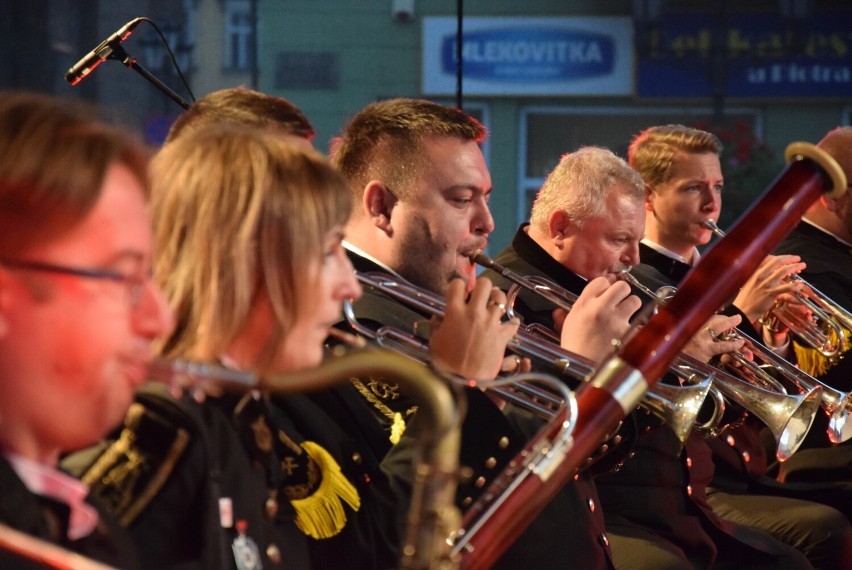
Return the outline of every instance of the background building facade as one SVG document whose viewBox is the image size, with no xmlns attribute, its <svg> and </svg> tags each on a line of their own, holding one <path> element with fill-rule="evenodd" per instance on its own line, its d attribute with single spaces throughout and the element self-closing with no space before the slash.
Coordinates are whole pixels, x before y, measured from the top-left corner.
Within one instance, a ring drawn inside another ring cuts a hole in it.
<svg viewBox="0 0 852 570">
<path fill-rule="evenodd" d="M 116 0 L 110 1 L 24 0 L 6 2 L 0 57 L 3 87 L 23 87 L 86 98 L 106 107 L 112 115 L 142 132 L 152 144 L 160 140 L 180 107 L 118 61 L 108 61 L 74 88 L 64 83 L 62 73 L 80 57 L 133 17 L 148 16 L 164 31 L 196 96 L 219 88 L 243 84 L 290 99 L 304 110 L 318 130 L 317 145 L 322 151 L 346 119 L 370 101 L 396 96 L 425 97 L 449 104 L 458 104 L 487 124 L 491 135 L 485 149 L 495 186 L 492 207 L 497 225 L 491 249 L 503 248 L 527 213 L 531 196 L 562 154 L 587 144 L 604 145 L 623 155 L 631 136 L 651 124 L 679 122 L 714 130 L 727 145 L 722 166 L 728 179 L 723 227 L 731 222 L 781 170 L 783 150 L 793 140 L 816 142 L 829 128 L 850 122 L 852 107 L 852 5 L 842 0 L 757 0 L 745 6 L 732 0 L 465 0 L 461 47 L 456 41 L 458 3 L 409 0 Z M 190 98 L 160 49 L 150 26 L 143 22 L 123 47 L 183 97 Z M 457 79 L 457 50 L 463 54 L 461 88 Z"/>
</svg>

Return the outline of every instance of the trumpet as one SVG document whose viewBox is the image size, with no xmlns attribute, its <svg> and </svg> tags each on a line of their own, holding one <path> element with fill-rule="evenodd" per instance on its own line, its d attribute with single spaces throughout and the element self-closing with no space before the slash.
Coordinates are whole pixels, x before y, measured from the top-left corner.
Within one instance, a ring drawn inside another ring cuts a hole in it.
<svg viewBox="0 0 852 570">
<path fill-rule="evenodd" d="M 852 436 L 852 429 L 848 436 L 843 433 L 850 408 L 844 411 L 840 406 L 841 396 L 829 401 L 823 385 L 740 330 L 735 330 L 715 335 L 721 340 L 743 340 L 745 349 L 764 364 L 759 365 L 739 350 L 727 353 L 741 366 L 727 369 L 737 372 L 742 380 L 765 392 L 742 400 L 730 393 L 731 399 L 745 409 L 752 412 L 767 425 L 776 437 L 777 448 L 776 457 L 781 461 L 788 459 L 803 441 L 814 420 L 819 405 L 832 405 L 832 412 L 837 411 L 836 418 L 832 416 L 828 430 L 830 439 Z M 664 302 L 677 292 L 677 287 L 665 286 L 653 292 L 629 273 L 629 266 L 618 273 L 620 278 L 645 294 Z M 800 394 L 796 396 L 789 396 L 784 385 L 767 371 L 772 370 L 781 377 L 795 383 Z M 792 434 L 774 429 L 772 424 L 777 425 L 780 418 L 786 417 L 788 409 L 792 414 L 788 423 L 794 430 Z M 725 392 L 724 388 L 735 376 L 728 374 L 720 387 Z M 787 398 L 800 399 L 800 406 L 791 406 L 794 401 Z M 852 396 L 842 404 L 852 407 Z M 770 414 L 758 411 L 768 405 Z"/>
<path fill-rule="evenodd" d="M 797 313 L 787 310 L 787 303 L 777 302 L 770 311 L 776 317 L 805 342 L 824 356 L 831 358 L 839 358 L 838 350 L 844 350 L 848 343 L 843 329 L 852 330 L 852 314 L 797 275 L 791 277 L 804 284 L 804 292 L 797 293 L 797 297 L 811 311 L 815 318 L 804 319 Z M 849 421 L 849 417 L 852 412 L 852 392 L 843 392 L 827 385 L 771 352 L 759 348 L 756 342 L 743 333 L 738 334 L 746 339 L 746 348 L 759 355 L 765 360 L 771 361 L 771 366 L 777 369 L 783 368 L 782 377 L 799 390 L 806 391 L 816 387 L 821 389 L 821 405 L 829 417 L 827 432 L 829 440 L 833 443 L 840 443 L 852 439 L 852 425 Z M 721 238 L 726 234 L 711 220 L 707 220 L 703 225 Z M 834 330 L 837 342 L 835 346 L 827 330 Z M 787 319 L 787 313 L 793 313 L 795 318 Z"/>
<path fill-rule="evenodd" d="M 799 395 L 788 395 L 772 377 L 758 369 L 761 378 L 766 377 L 766 382 L 756 385 L 696 359 L 682 352 L 675 360 L 675 365 L 669 370 L 681 375 L 684 371 L 699 371 L 708 378 L 712 378 L 713 386 L 710 392 L 714 402 L 713 417 L 698 428 L 713 432 L 721 431 L 717 425 L 724 414 L 724 396 L 758 417 L 772 432 L 777 443 L 776 456 L 781 462 L 788 459 L 800 446 L 814 420 L 820 401 L 821 390 L 815 386 Z M 511 305 L 522 288 L 540 295 L 545 291 L 549 300 L 561 308 L 569 311 L 577 296 L 549 280 L 536 276 L 522 276 L 497 263 L 482 252 L 476 252 L 472 260 L 499 273 L 514 283 L 507 296 Z M 622 271 L 620 276 L 656 300 L 658 304 L 664 303 L 677 289 L 668 286 L 654 292 L 645 287 L 626 271 Z M 538 327 L 538 332 L 558 341 L 558 337 L 545 327 Z"/>
<path fill-rule="evenodd" d="M 381 375 L 398 381 L 410 391 L 419 404 L 418 414 L 424 414 L 426 431 L 420 438 L 422 449 L 418 462 L 414 467 L 414 480 L 400 564 L 400 568 L 421 570 L 456 568 L 458 562 L 452 554 L 446 538 L 459 527 L 461 516 L 454 503 L 456 483 L 459 476 L 460 418 L 463 414 L 463 396 L 424 367 L 392 352 L 375 350 L 361 350 L 331 359 L 316 369 L 289 374 L 262 376 L 184 360 L 156 361 L 149 368 L 149 379 L 179 390 L 202 390 L 207 393 L 240 392 L 257 389 L 277 393 L 314 390 L 328 387 L 358 376 Z"/>
<path fill-rule="evenodd" d="M 795 294 L 796 301 L 805 306 L 811 314 L 805 315 L 791 309 L 790 304 L 783 301 L 777 301 L 769 311 L 770 316 L 780 321 L 802 340 L 806 344 L 817 351 L 823 356 L 830 359 L 838 358 L 849 346 L 846 330 L 852 330 L 852 314 L 798 275 L 790 275 L 787 280 L 802 284 L 802 290 Z M 726 235 L 711 218 L 701 224 L 719 237 Z"/>
<path fill-rule="evenodd" d="M 658 385 L 646 394 L 640 405 L 656 415 L 670 426 L 682 444 L 691 430 L 711 385 L 710 379 L 702 376 L 697 367 L 673 370 L 685 385 L 679 386 Z M 546 342 L 522 326 L 508 344 L 508 348 L 516 354 L 552 364 L 581 383 L 591 377 L 595 370 L 595 364 L 591 360 L 561 348 L 557 343 Z M 508 383 L 488 381 L 480 386 L 506 400 L 537 414 L 546 420 L 551 420 L 564 401 L 565 385 L 558 381 L 536 381 L 564 394 L 562 398 L 529 382 L 515 380 Z M 366 287 L 383 293 L 429 315 L 438 316 L 443 314 L 445 303 L 440 296 L 382 273 L 356 273 L 357 279 Z M 344 302 L 344 313 L 347 320 L 356 332 L 373 339 L 380 345 L 395 350 L 423 363 L 428 362 L 428 348 L 418 337 L 390 327 L 382 327 L 375 332 L 359 323 L 350 305 Z M 710 421 L 716 421 L 716 411 Z"/>
</svg>

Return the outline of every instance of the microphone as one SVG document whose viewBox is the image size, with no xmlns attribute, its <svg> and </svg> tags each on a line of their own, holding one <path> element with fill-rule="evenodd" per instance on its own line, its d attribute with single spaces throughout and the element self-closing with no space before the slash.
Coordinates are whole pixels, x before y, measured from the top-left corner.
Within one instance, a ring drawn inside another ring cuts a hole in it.
<svg viewBox="0 0 852 570">
<path fill-rule="evenodd" d="M 71 67 L 65 75 L 65 80 L 74 86 L 99 65 L 108 59 L 119 45 L 121 43 L 129 37 L 135 28 L 145 18 L 137 17 L 123 26 L 87 54 Z"/>
</svg>

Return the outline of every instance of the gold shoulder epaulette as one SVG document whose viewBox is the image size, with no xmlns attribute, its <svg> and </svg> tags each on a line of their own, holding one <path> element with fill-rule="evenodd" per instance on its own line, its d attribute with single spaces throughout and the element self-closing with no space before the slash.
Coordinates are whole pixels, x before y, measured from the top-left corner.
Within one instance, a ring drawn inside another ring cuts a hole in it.
<svg viewBox="0 0 852 570">
<path fill-rule="evenodd" d="M 303 533 L 316 539 L 329 538 L 338 534 L 345 526 L 347 519 L 343 504 L 344 502 L 355 511 L 360 510 L 361 500 L 356 488 L 345 476 L 331 454 L 318 444 L 306 440 L 301 445 L 322 473 L 322 481 L 312 494 L 301 499 L 290 500 L 296 512 L 296 525 Z"/>
</svg>

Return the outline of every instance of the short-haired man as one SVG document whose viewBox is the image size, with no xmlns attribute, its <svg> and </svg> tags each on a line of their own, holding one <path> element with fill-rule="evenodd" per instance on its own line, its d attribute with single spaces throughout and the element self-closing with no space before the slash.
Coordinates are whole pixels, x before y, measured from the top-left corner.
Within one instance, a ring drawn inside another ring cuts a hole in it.
<svg viewBox="0 0 852 570">
<path fill-rule="evenodd" d="M 475 269 L 469 258 L 476 250 L 483 249 L 494 226 L 488 203 L 492 190 L 491 178 L 478 143 L 485 138 L 485 130 L 478 122 L 457 110 L 423 100 L 395 99 L 370 104 L 355 115 L 332 145 L 331 156 L 349 182 L 357 206 L 345 233 L 356 271 L 386 273 L 434 293 L 445 294 L 460 286 L 475 287 Z M 514 568 L 524 566 L 602 568 L 612 567 L 595 486 L 587 475 L 581 473 L 574 482 L 570 482 L 499 562 L 501 566 Z M 460 486 L 459 502 L 462 507 L 469 506 L 524 443 L 522 436 L 495 407 L 488 413 L 488 402 L 481 402 L 482 395 L 470 391 L 470 412 L 463 429 L 462 456 L 475 473 L 468 484 Z M 375 325 L 391 325 L 408 329 L 425 317 L 367 289 L 363 298 L 354 305 L 359 320 Z M 390 397 L 378 403 L 398 413 L 407 411 L 404 406 L 400 409 Z M 480 349 L 465 351 L 473 358 L 479 358 Z"/>
<path fill-rule="evenodd" d="M 684 454 L 672 429 L 637 414 L 642 433 L 633 449 L 634 455 L 618 472 L 603 474 L 596 478 L 616 566 L 620 568 L 663 568 L 704 567 L 740 564 L 753 568 L 808 568 L 808 563 L 801 554 L 762 533 L 721 520 L 706 502 L 705 489 L 714 469 L 703 437 L 694 433 L 687 439 Z M 530 224 L 521 226 L 511 245 L 495 260 L 519 273 L 545 276 L 575 294 L 591 287 L 600 292 L 598 300 L 613 295 L 610 303 L 601 303 L 599 323 L 609 320 L 621 321 L 623 330 L 639 302 L 624 306 L 631 298 L 626 283 L 605 284 L 626 267 L 638 263 L 638 244 L 644 232 L 644 184 L 639 174 L 607 149 L 587 147 L 566 155 L 546 179 L 534 202 Z M 527 320 L 543 322 L 551 307 L 526 294 Z M 699 334 L 690 343 L 690 352 L 705 357 L 716 348 Z M 713 326 L 721 331 L 738 323 L 738 317 L 714 317 Z M 599 334 L 595 323 L 588 324 L 587 334 Z M 611 343 L 613 331 L 604 330 Z M 726 349 L 738 348 L 738 344 L 729 344 Z"/>
<path fill-rule="evenodd" d="M 137 566 L 132 547 L 111 517 L 89 496 L 87 486 L 58 469 L 60 455 L 94 443 L 120 423 L 153 355 L 150 341 L 170 332 L 171 314 L 160 291 L 150 280 L 152 238 L 147 206 L 147 155 L 129 134 L 97 123 L 93 114 L 75 108 L 71 103 L 29 93 L 4 92 L 0 94 L 0 393 L 0 523 L 111 565 L 126 567 Z"/>
<path fill-rule="evenodd" d="M 714 134 L 680 125 L 649 127 L 637 135 L 629 146 L 629 160 L 642 176 L 646 185 L 646 236 L 640 246 L 642 263 L 636 270 L 640 280 L 655 275 L 667 285 L 677 285 L 700 256 L 696 247 L 707 243 L 712 235 L 703 222 L 716 221 L 720 214 L 724 181 L 720 163 L 721 143 Z M 724 436 L 708 439 L 716 469 L 706 500 L 725 519 L 760 529 L 804 552 L 816 566 L 842 568 L 850 564 L 850 528 L 845 516 L 834 509 L 808 501 L 818 501 L 850 513 L 848 493 L 832 488 L 799 489 L 781 486 L 766 475 L 766 453 L 753 418 L 749 418 Z M 797 287 L 785 278 L 805 267 L 797 255 L 769 256 L 740 290 L 728 310 L 743 313 L 742 331 L 772 346 L 787 345 L 786 331 L 772 332 L 759 322 L 779 295 L 794 292 Z M 763 330 L 757 334 L 752 327 Z"/>
<path fill-rule="evenodd" d="M 234 124 L 255 126 L 274 130 L 287 137 L 290 142 L 299 146 L 308 147 L 315 136 L 315 132 L 309 120 L 298 107 L 286 99 L 243 87 L 234 87 L 219 90 L 209 93 L 199 99 L 186 111 L 180 115 L 171 126 L 165 142 L 170 142 L 185 133 L 215 124 Z"/>
</svg>

